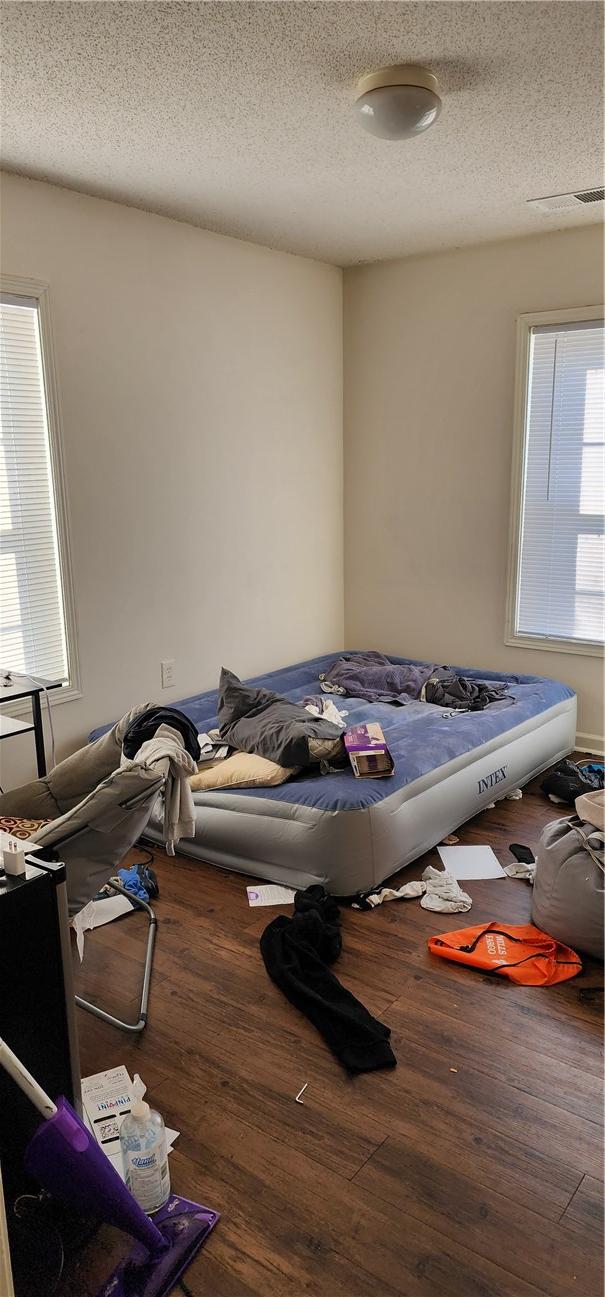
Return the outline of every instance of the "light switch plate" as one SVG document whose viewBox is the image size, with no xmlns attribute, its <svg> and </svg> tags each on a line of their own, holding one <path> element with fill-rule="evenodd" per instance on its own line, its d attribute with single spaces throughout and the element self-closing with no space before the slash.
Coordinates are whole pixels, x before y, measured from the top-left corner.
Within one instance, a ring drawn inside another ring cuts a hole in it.
<svg viewBox="0 0 605 1297">
<path fill-rule="evenodd" d="M 169 659 L 161 660 L 161 678 L 162 688 L 167 689 L 173 686 L 175 682 L 175 659 Z"/>
</svg>

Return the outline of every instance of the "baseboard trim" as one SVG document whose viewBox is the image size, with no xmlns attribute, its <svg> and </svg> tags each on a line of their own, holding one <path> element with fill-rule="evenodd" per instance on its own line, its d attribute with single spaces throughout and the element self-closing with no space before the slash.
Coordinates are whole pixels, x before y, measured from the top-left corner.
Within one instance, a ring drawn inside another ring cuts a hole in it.
<svg viewBox="0 0 605 1297">
<path fill-rule="evenodd" d="M 579 751 L 602 756 L 605 752 L 605 739 L 601 736 L 589 733 L 577 732 L 576 737 L 576 749 Z"/>
</svg>

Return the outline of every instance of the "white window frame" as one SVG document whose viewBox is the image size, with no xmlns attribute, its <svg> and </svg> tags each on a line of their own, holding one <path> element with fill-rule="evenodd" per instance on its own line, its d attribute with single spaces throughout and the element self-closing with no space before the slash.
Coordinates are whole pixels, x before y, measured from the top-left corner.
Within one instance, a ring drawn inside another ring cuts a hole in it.
<svg viewBox="0 0 605 1297">
<path fill-rule="evenodd" d="M 505 635 L 505 645 L 579 655 L 603 657 L 604 647 L 600 642 L 547 637 L 518 632 L 516 626 L 521 552 L 523 492 L 526 444 L 526 423 L 529 394 L 529 368 L 531 331 L 533 327 L 544 325 L 570 324 L 575 322 L 603 320 L 605 308 L 601 305 L 523 314 L 517 318 L 516 353 L 516 369 L 511 490 L 511 501 Z"/>
<path fill-rule="evenodd" d="M 48 284 L 42 281 L 9 274 L 0 273 L 0 292 L 35 300 L 37 304 L 45 402 L 51 470 L 51 487 L 55 506 L 58 550 L 61 578 L 67 661 L 67 683 L 61 688 L 48 691 L 47 697 L 53 706 L 82 697 L 76 610 L 70 537 L 70 526 L 64 462 L 60 405 L 53 346 L 52 325 Z M 27 713 L 30 707 L 30 700 L 16 701 L 11 704 L 11 713 L 16 714 Z"/>
</svg>

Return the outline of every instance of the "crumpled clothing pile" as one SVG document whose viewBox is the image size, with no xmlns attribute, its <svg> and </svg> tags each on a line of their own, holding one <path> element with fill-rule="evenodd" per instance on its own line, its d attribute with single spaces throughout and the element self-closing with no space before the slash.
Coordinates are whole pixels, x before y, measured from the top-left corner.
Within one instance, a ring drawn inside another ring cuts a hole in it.
<svg viewBox="0 0 605 1297">
<path fill-rule="evenodd" d="M 460 888 L 459 883 L 448 873 L 429 865 L 423 872 L 422 880 L 412 881 L 395 890 L 388 887 L 384 887 L 360 897 L 353 904 L 353 909 L 370 909 L 391 900 L 420 898 L 421 907 L 434 912 L 445 913 L 465 912 L 471 909 L 472 898 Z"/>
<path fill-rule="evenodd" d="M 517 878 L 533 884 L 535 876 L 536 866 L 536 862 L 531 863 L 527 862 L 516 861 L 503 867 L 506 875 L 512 878 Z"/>
<path fill-rule="evenodd" d="M 163 764 L 165 777 L 164 787 L 161 794 L 163 802 L 163 834 L 167 855 L 175 856 L 175 848 L 181 838 L 191 838 L 195 836 L 195 813 L 191 789 L 188 780 L 189 776 L 197 773 L 197 765 L 185 747 L 182 736 L 178 730 L 166 724 L 161 724 L 152 737 L 143 742 L 134 759 L 130 760 L 123 755 L 121 761 L 122 768 L 133 768 L 138 765 L 147 768 Z M 199 754 L 199 741 L 197 745 Z"/>
</svg>

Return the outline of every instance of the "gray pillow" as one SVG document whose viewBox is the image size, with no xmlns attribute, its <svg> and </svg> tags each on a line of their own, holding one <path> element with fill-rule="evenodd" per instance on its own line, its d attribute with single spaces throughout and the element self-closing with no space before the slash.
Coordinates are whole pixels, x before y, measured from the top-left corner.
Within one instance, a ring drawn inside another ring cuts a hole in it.
<svg viewBox="0 0 605 1297">
<path fill-rule="evenodd" d="M 304 707 L 266 689 L 245 684 L 230 671 L 222 668 L 218 696 L 218 718 L 221 739 L 236 749 L 261 756 L 286 767 L 305 766 L 318 762 L 319 758 L 310 751 L 309 740 L 333 741 L 335 753 L 341 749 L 342 731 L 331 722 L 307 712 Z"/>
</svg>

